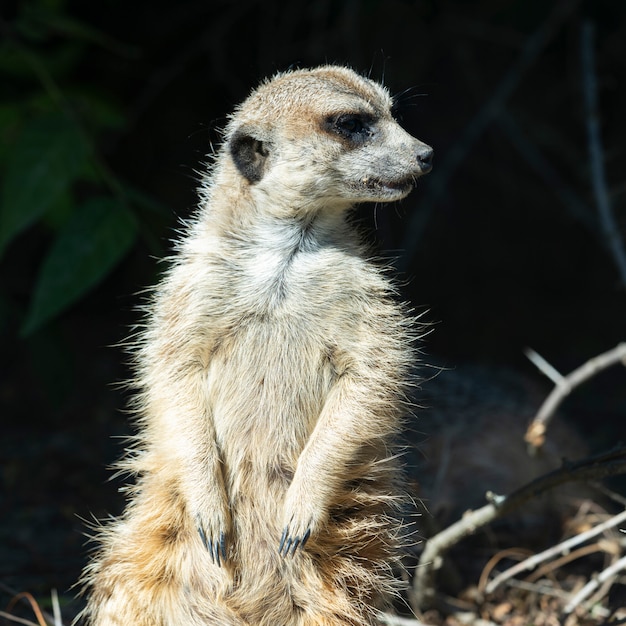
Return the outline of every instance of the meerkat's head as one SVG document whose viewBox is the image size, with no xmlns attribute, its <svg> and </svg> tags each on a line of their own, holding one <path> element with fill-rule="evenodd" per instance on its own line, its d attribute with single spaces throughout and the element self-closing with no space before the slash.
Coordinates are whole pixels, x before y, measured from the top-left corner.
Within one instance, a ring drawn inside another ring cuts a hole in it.
<svg viewBox="0 0 626 626">
<path fill-rule="evenodd" d="M 399 200 L 408 194 L 419 177 L 431 170 L 432 148 L 405 132 L 392 116 L 392 98 L 384 87 L 343 67 L 325 66 L 310 70 L 301 70 L 280 74 L 263 84 L 235 111 L 226 130 L 226 144 L 232 163 L 257 200 L 269 199 L 295 211 L 372 201 L 379 202 Z"/>
</svg>

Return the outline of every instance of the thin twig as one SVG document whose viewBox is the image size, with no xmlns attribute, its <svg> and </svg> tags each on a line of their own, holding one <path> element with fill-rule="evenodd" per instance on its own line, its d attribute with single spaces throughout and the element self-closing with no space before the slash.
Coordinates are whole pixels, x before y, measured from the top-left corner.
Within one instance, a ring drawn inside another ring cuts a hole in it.
<svg viewBox="0 0 626 626">
<path fill-rule="evenodd" d="M 547 377 L 556 385 L 563 384 L 564 376 L 546 360 L 534 350 L 530 348 L 526 348 L 524 351 L 525 356 Z"/>
<path fill-rule="evenodd" d="M 522 572 L 532 569 L 541 563 L 552 558 L 558 554 L 562 554 L 570 550 L 574 547 L 621 523 L 626 520 L 626 510 L 585 532 L 579 534 L 564 541 L 521 562 L 503 572 L 492 580 L 486 587 L 486 593 L 490 594 L 505 581 Z"/>
<path fill-rule="evenodd" d="M 613 501 L 617 503 L 626 508 L 626 497 L 613 491 L 601 483 L 591 483 L 592 488 L 596 491 L 604 495 Z M 621 530 L 622 533 L 626 531 Z"/>
<path fill-rule="evenodd" d="M 428 540 L 426 544 L 415 572 L 415 580 L 413 585 L 415 609 L 424 610 L 431 605 L 435 596 L 434 578 L 436 573 L 443 565 L 443 555 L 454 545 L 497 517 L 499 508 L 491 503 L 466 515 L 460 520 L 454 523 Z"/>
<path fill-rule="evenodd" d="M 626 571 L 626 554 L 587 583 L 568 603 L 564 608 L 563 613 L 567 615 L 573 612 L 575 608 L 583 602 L 602 584 L 622 571 Z"/>
<path fill-rule="evenodd" d="M 583 224 L 598 240 L 601 245 L 606 247 L 607 243 L 598 225 L 595 213 L 580 197 L 577 191 L 565 181 L 554 166 L 528 138 L 528 132 L 519 126 L 514 117 L 505 110 L 498 112 L 497 121 L 501 129 L 505 132 L 512 144 L 527 163 L 545 183 L 547 189 L 554 193 L 571 216 Z"/>
<path fill-rule="evenodd" d="M 57 590 L 53 588 L 51 591 L 51 601 L 52 605 L 54 626 L 63 626 L 58 595 Z"/>
<path fill-rule="evenodd" d="M 528 556 L 530 552 L 528 549 L 518 548 L 508 548 L 500 551 L 491 557 L 483 569 L 481 573 L 477 587 L 480 594 L 483 594 L 490 575 L 493 570 L 500 561 L 505 558 L 519 558 L 521 560 L 525 560 Z"/>
<path fill-rule="evenodd" d="M 571 594 L 564 591 L 560 588 L 549 585 L 546 579 L 536 582 L 532 582 L 516 579 L 511 579 L 507 584 L 512 588 L 520 589 L 544 596 L 551 596 L 566 601 L 568 600 Z"/>
<path fill-rule="evenodd" d="M 30 592 L 20 592 L 12 598 L 8 605 L 7 611 L 11 611 L 17 602 L 22 599 L 26 600 L 30 605 L 37 619 L 39 626 L 46 626 L 47 623 L 37 602 Z"/>
<path fill-rule="evenodd" d="M 6 584 L 0 581 L 0 590 L 14 597 L 20 596 L 20 592 Z M 50 623 L 54 623 L 55 616 L 50 614 L 44 610 L 40 609 L 46 624 Z M 27 599 L 25 596 L 21 596 L 20 599 L 23 603 L 27 603 Z M 56 590 L 53 590 L 53 595 L 52 599 L 53 605 L 53 611 L 54 609 L 54 598 L 56 594 Z M 62 622 L 60 622 L 60 626 L 64 626 Z M 57 608 L 58 606 L 58 595 L 57 597 Z M 27 622 L 28 624 L 32 624 L 32 622 Z M 56 623 L 54 626 L 58 626 Z"/>
<path fill-rule="evenodd" d="M 606 554 L 614 555 L 620 549 L 615 542 L 601 540 L 595 543 L 584 546 L 576 550 L 569 552 L 549 563 L 547 563 L 531 574 L 526 578 L 527 582 L 535 582 L 543 578 L 548 574 L 557 570 L 569 563 L 594 553 L 602 552 Z"/>
<path fill-rule="evenodd" d="M 605 605 L 611 588 L 616 581 L 617 576 L 615 577 L 610 577 L 602 583 L 600 583 L 596 591 L 585 601 L 584 608 L 588 611 L 593 609 L 594 613 L 602 601 L 605 600 Z M 607 608 L 607 613 L 611 614 L 608 608 Z"/>
<path fill-rule="evenodd" d="M 606 247 L 607 243 L 599 226 L 596 213 L 583 200 L 580 195 L 559 173 L 547 157 L 543 155 L 540 149 L 528 138 L 529 132 L 521 127 L 513 115 L 503 106 L 498 112 L 495 120 L 501 129 L 508 137 L 513 146 L 531 169 L 535 171 L 536 175 L 543 180 L 548 190 L 554 193 L 571 216 L 582 223 L 593 235 L 601 245 Z M 485 91 L 485 86 L 481 72 L 477 68 L 477 64 L 470 46 L 458 42 L 452 49 L 456 55 L 461 68 L 466 90 L 472 93 L 475 101 L 480 102 Z M 534 127 L 539 125 L 533 121 L 529 124 Z M 464 25 L 466 29 L 471 28 L 466 21 Z M 507 40 L 509 45 L 513 42 L 509 36 Z M 613 197 L 617 194 L 618 190 L 614 188 Z M 626 183 L 623 188 L 626 192 Z"/>
<path fill-rule="evenodd" d="M 586 119 L 591 171 L 593 188 L 601 225 L 621 278 L 622 284 L 626 288 L 626 252 L 613 213 L 605 175 L 603 149 L 600 128 L 597 88 L 594 53 L 594 24 L 587 19 L 581 26 L 581 54 L 583 87 L 586 110 Z"/>
<path fill-rule="evenodd" d="M 618 363 L 626 364 L 626 343 L 621 343 L 614 348 L 589 360 L 581 366 L 560 380 L 541 406 L 537 414 L 527 429 L 525 439 L 531 446 L 538 448 L 544 443 L 547 424 L 564 398 L 577 386 L 591 378 L 599 372 Z"/>
<path fill-rule="evenodd" d="M 459 520 L 430 539 L 426 544 L 415 573 L 414 590 L 414 609 L 422 610 L 431 604 L 435 595 L 434 581 L 436 572 L 442 566 L 444 554 L 453 546 L 485 525 L 513 510 L 548 490 L 566 482 L 603 478 L 626 473 L 626 448 L 621 447 L 601 455 L 590 457 L 574 463 L 569 463 L 559 469 L 537 478 L 508 496 L 498 496 L 490 495 L 490 503 L 472 512 L 466 514 Z"/>
<path fill-rule="evenodd" d="M 0 611 L 0 616 L 10 621 L 28 626 L 40 626 L 37 623 L 24 619 L 18 617 L 4 611 Z"/>
<path fill-rule="evenodd" d="M 411 260 L 410 256 L 415 252 L 415 242 L 419 240 L 420 236 L 428 217 L 438 199 L 448 188 L 449 181 L 469 153 L 473 146 L 519 85 L 527 71 L 532 67 L 548 44 L 552 41 L 562 24 L 570 15 L 579 3 L 579 0 L 560 0 L 545 20 L 526 41 L 518 56 L 493 91 L 491 96 L 466 127 L 462 136 L 455 146 L 449 151 L 443 163 L 438 166 L 434 175 L 430 177 L 426 192 L 420 203 L 420 211 L 415 212 L 414 216 L 408 225 L 403 246 L 407 253 L 406 257 L 398 260 L 409 264 Z"/>
</svg>

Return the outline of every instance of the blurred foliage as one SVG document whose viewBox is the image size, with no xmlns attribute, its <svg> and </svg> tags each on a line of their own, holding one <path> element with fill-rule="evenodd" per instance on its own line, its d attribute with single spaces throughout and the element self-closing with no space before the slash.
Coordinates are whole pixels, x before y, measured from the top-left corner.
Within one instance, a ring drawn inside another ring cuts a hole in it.
<svg viewBox="0 0 626 626">
<path fill-rule="evenodd" d="M 0 181 L 0 258 L 13 255 L 25 230 L 36 229 L 45 232 L 46 248 L 31 287 L 23 286 L 32 296 L 22 316 L 21 335 L 30 335 L 84 296 L 109 274 L 134 244 L 137 236 L 140 207 L 154 209 L 155 204 L 126 186 L 108 167 L 100 151 L 100 142 L 105 133 L 122 128 L 125 122 L 123 108 L 111 98 L 96 89 L 93 82 L 82 80 L 75 71 L 90 48 L 97 46 L 109 48 L 112 53 L 133 53 L 96 28 L 68 16 L 65 1 L 35 0 L 20 4 L 11 24 L 3 22 L 3 41 L 0 48 L 0 81 L 6 89 L 0 109 Z M 20 303 L 12 301 L 3 284 L 1 296 L 10 309 L 24 309 Z"/>
</svg>

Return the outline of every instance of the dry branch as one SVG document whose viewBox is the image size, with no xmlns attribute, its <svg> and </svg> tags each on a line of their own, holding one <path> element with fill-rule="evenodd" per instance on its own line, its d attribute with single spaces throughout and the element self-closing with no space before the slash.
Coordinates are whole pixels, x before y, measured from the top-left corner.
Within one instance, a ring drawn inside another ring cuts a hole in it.
<svg viewBox="0 0 626 626">
<path fill-rule="evenodd" d="M 492 521 L 518 508 L 523 504 L 552 488 L 568 482 L 603 478 L 626 473 L 626 447 L 620 447 L 607 453 L 587 458 L 577 462 L 564 464 L 562 468 L 537 478 L 508 496 L 500 496 L 489 494 L 490 503 L 481 508 L 467 514 L 461 519 L 430 539 L 426 544 L 416 571 L 413 585 L 415 609 L 423 610 L 430 606 L 435 596 L 435 573 L 442 566 L 444 554 L 457 543 Z"/>
<path fill-rule="evenodd" d="M 546 399 L 528 428 L 525 438 L 531 447 L 538 448 L 544 443 L 547 424 L 564 398 L 568 396 L 574 388 L 591 378 L 599 372 L 613 365 L 620 363 L 626 365 L 626 343 L 621 343 L 614 348 L 591 359 L 568 375 L 557 378 L 556 386 Z M 533 358 L 533 362 L 539 366 L 539 361 Z M 545 374 L 545 368 L 540 367 Z M 548 376 L 554 380 L 553 375 Z M 532 351 L 532 355 L 537 354 Z M 556 371 L 550 366 L 551 370 Z"/>
<path fill-rule="evenodd" d="M 510 568 L 493 579 L 485 588 L 485 592 L 489 594 L 496 590 L 503 582 L 524 571 L 532 569 L 541 563 L 554 557 L 559 554 L 564 554 L 569 551 L 575 546 L 588 540 L 605 531 L 618 525 L 626 520 L 626 510 L 619 514 L 585 532 L 576 535 L 561 543 L 531 557 L 521 562 Z"/>
<path fill-rule="evenodd" d="M 621 572 L 626 570 L 626 554 L 604 570 L 587 583 L 568 603 L 565 607 L 563 612 L 566 616 L 571 613 L 589 597 L 599 586 L 615 577 Z"/>
</svg>

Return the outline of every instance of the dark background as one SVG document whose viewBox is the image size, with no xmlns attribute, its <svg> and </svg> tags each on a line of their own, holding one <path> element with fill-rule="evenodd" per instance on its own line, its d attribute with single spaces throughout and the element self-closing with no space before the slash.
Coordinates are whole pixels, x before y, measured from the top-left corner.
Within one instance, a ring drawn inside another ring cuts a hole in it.
<svg viewBox="0 0 626 626">
<path fill-rule="evenodd" d="M 424 343 L 424 360 L 453 368 L 467 363 L 509 370 L 549 390 L 551 386 L 522 355 L 530 345 L 564 374 L 624 339 L 625 289 L 601 228 L 592 184 L 581 58 L 582 24 L 592 24 L 604 174 L 619 229 L 626 233 L 626 3 L 614 0 L 548 2 L 544 0 L 482 1 L 322 0 L 310 3 L 281 0 L 151 2 L 35 0 L 1 5 L 0 84 L 0 244 L 0 582 L 45 597 L 52 586 L 68 596 L 85 559 L 83 519 L 120 512 L 122 503 L 107 468 L 122 452 L 129 426 L 123 410 L 127 399 L 115 384 L 128 376 L 120 343 L 139 318 L 140 290 L 158 280 L 158 258 L 168 254 L 176 223 L 193 211 L 197 176 L 229 113 L 263 77 L 288 68 L 329 62 L 347 64 L 384 82 L 400 99 L 403 126 L 435 149 L 434 170 L 400 206 L 360 207 L 357 217 L 382 255 L 393 257 L 403 279 L 404 295 L 434 326 Z M 565 408 L 592 450 L 601 450 L 626 437 L 626 391 L 623 368 L 614 368 L 571 396 Z"/>
</svg>

